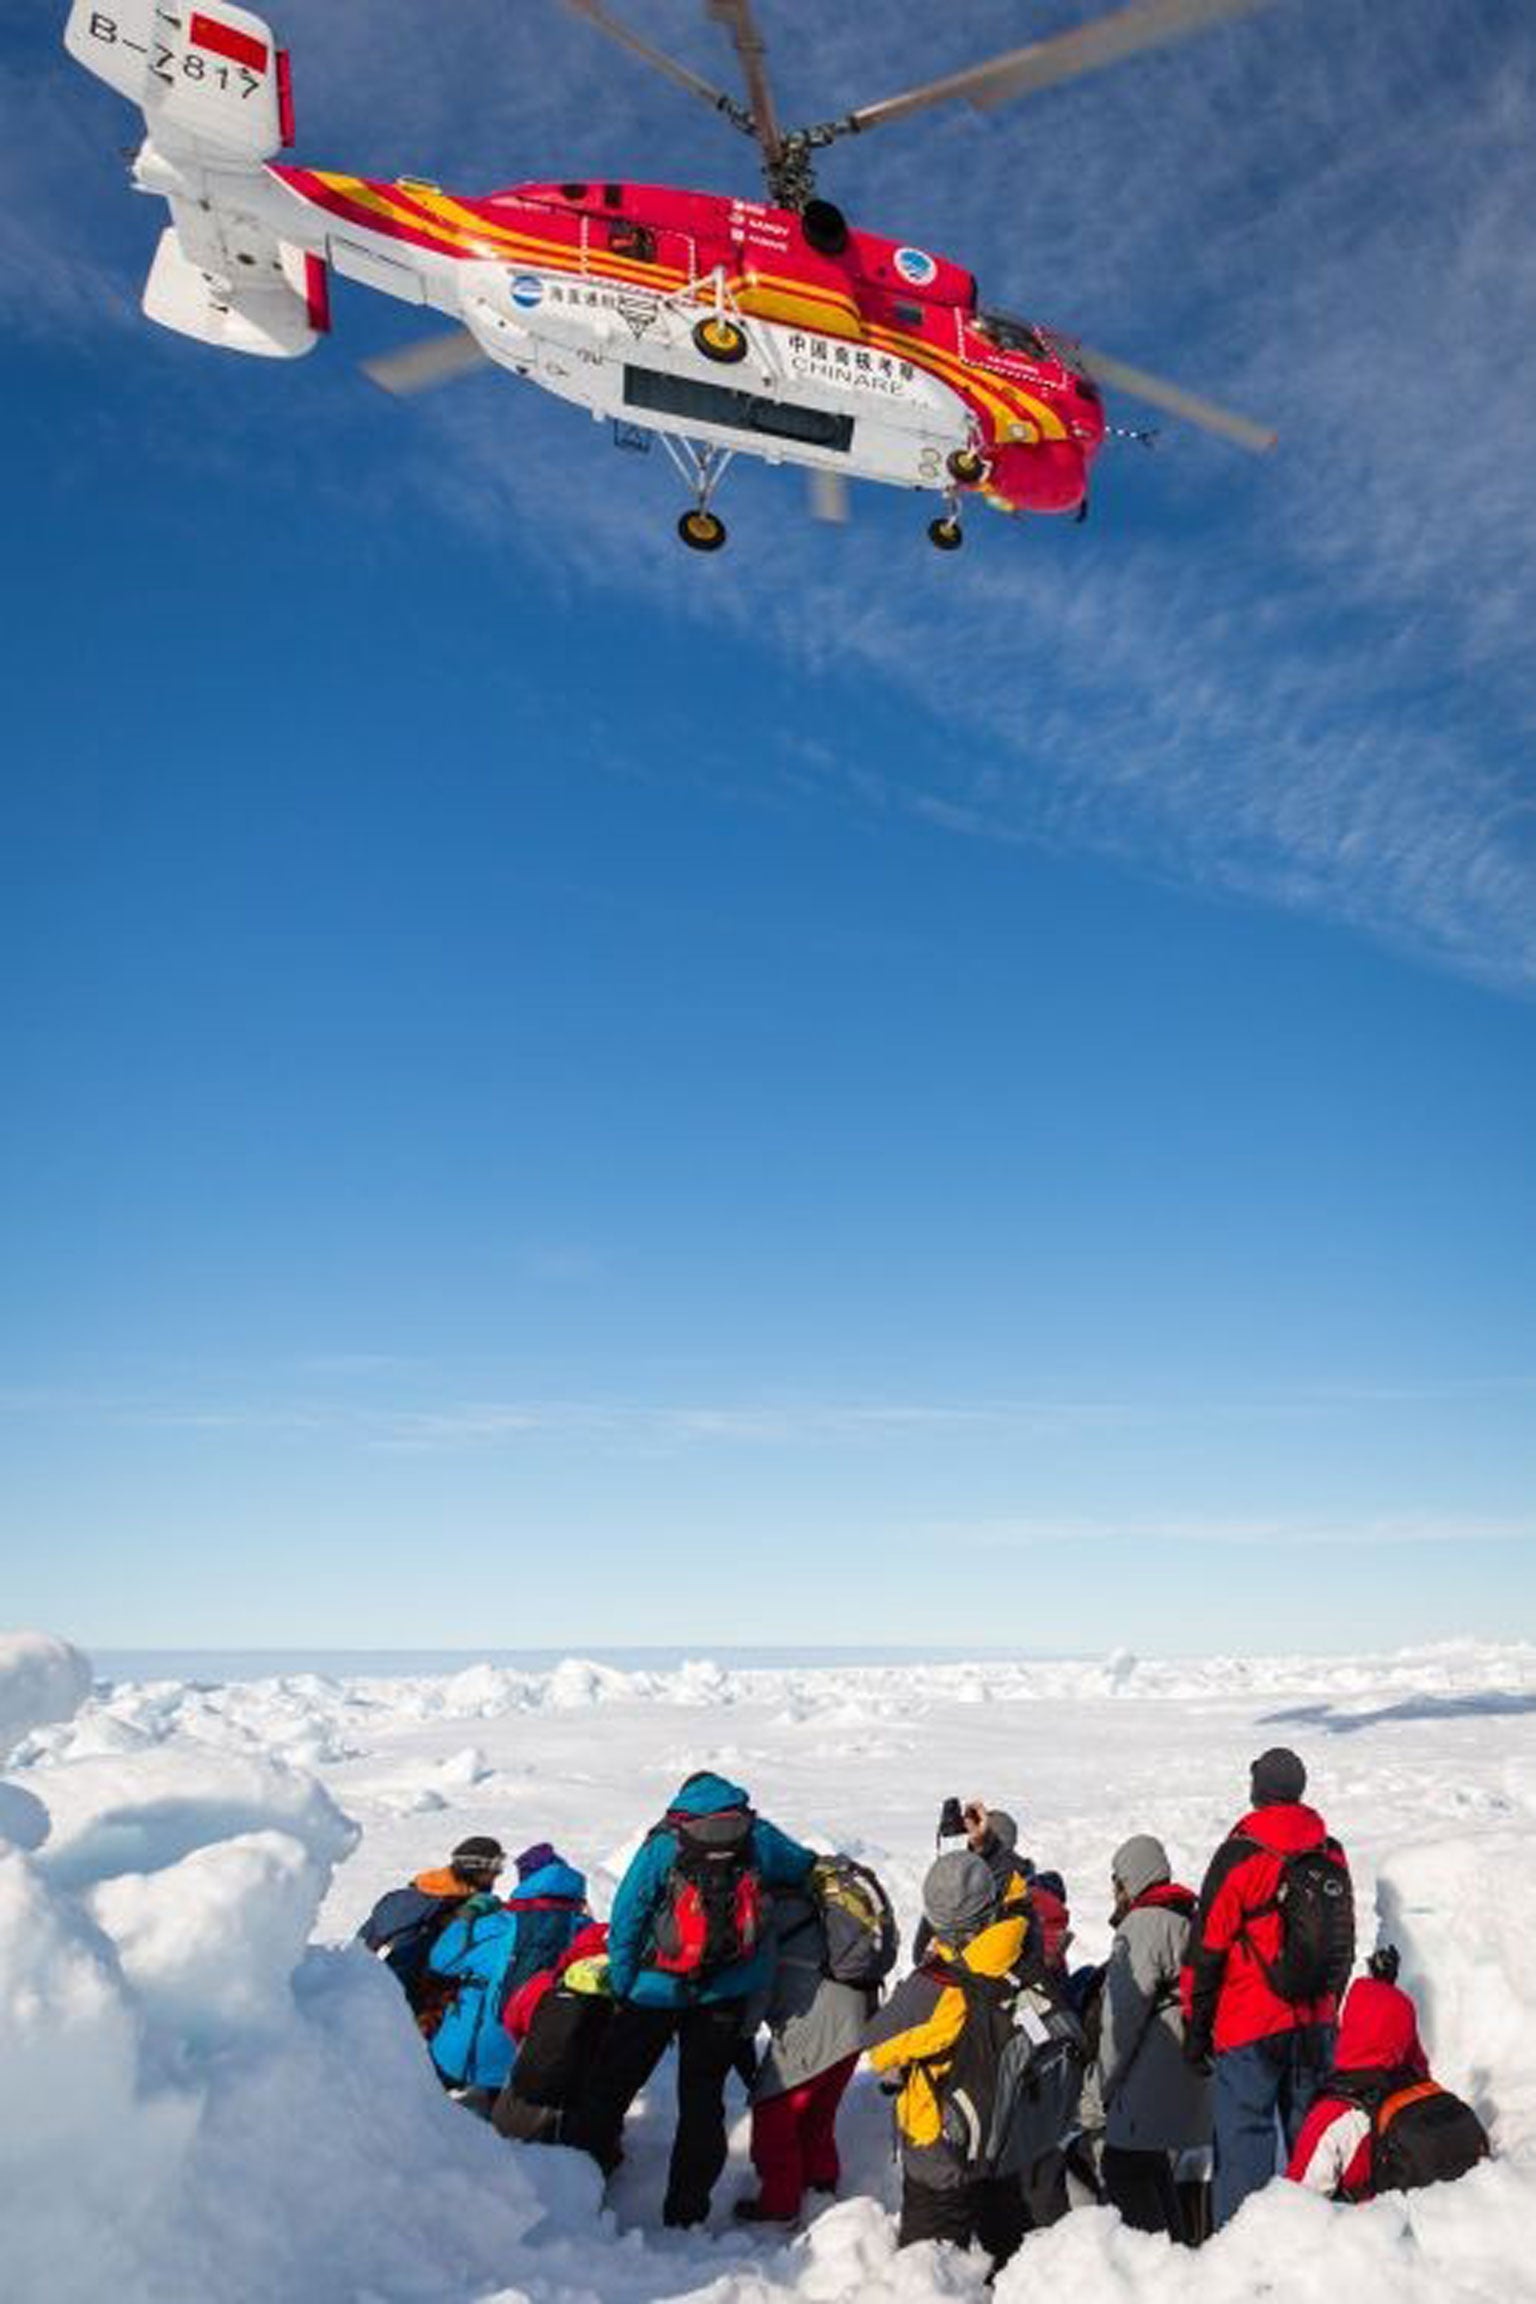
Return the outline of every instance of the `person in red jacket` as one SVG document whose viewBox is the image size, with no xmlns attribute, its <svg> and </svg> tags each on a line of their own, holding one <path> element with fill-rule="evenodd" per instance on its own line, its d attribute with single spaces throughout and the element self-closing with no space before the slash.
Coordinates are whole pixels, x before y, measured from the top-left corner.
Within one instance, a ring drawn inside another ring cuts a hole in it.
<svg viewBox="0 0 1536 2304">
<path fill-rule="evenodd" d="M 1331 2064 L 1338 1996 L 1353 1964 L 1353 1910 L 1346 1856 L 1317 1811 L 1303 1804 L 1306 1770 L 1294 1751 L 1274 1747 L 1251 1764 L 1251 1808 L 1216 1851 L 1205 1877 L 1181 1979 L 1186 2056 L 1199 2066 L 1215 2060 L 1213 2221 L 1220 2226 L 1277 2171 L 1276 2116 L 1289 2154 L 1320 2080 Z"/>
<path fill-rule="evenodd" d="M 1338 2034 L 1334 2067 L 1308 2111 L 1285 2173 L 1291 2180 L 1331 2197 L 1362 2199 L 1373 2190 L 1373 2100 L 1382 2100 L 1393 2090 L 1428 2080 L 1429 2066 L 1420 2041 L 1413 2001 L 1393 1984 L 1369 1975 L 1358 1979 L 1349 1989 Z"/>
</svg>

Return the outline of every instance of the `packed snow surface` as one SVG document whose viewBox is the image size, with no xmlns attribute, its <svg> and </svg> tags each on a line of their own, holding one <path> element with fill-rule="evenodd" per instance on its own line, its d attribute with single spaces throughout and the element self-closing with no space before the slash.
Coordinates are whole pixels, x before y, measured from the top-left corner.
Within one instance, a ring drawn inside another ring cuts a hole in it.
<svg viewBox="0 0 1536 2304">
<path fill-rule="evenodd" d="M 775 2304 L 778 2299 L 1021 2304 L 1047 2293 L 1080 2304 L 1228 2304 L 1262 2296 L 1416 2304 L 1536 2297 L 1536 1649 L 1460 1642 L 1383 1657 L 900 1665 L 632 1672 L 573 1658 L 542 1674 L 483 1664 L 434 1677 L 98 1684 L 67 1644 L 25 1633 L 0 1642 L 0 2012 L 0 2261 L 17 2304 L 665 2304 Z M 762 1811 L 813 1844 L 851 1849 L 882 1872 L 910 1926 L 944 1795 L 980 1793 L 1019 1815 L 1028 1851 L 1067 1874 L 1081 1958 L 1103 1956 L 1110 1852 L 1132 1829 L 1158 1832 L 1189 1879 L 1245 1804 L 1247 1761 L 1277 1740 L 1302 1750 L 1316 1801 L 1352 1851 L 1363 1918 L 1400 1945 L 1437 2075 L 1478 2104 L 1499 2157 L 1457 2186 L 1346 2210 L 1276 2184 L 1198 2255 L 1125 2230 L 1109 2210 L 1080 2210 L 1027 2245 L 989 2292 L 981 2259 L 894 2247 L 895 2176 L 881 2098 L 857 2081 L 843 2115 L 847 2195 L 786 2239 L 734 2228 L 728 2208 L 747 2185 L 745 2110 L 733 2094 L 732 2158 L 707 2234 L 658 2231 L 671 2075 L 664 2069 L 633 2120 L 630 2156 L 605 2208 L 595 2170 L 569 2153 L 511 2147 L 442 2097 L 391 1977 L 347 1940 L 376 1897 L 478 1831 L 512 1847 L 548 1837 L 588 1872 L 597 1908 L 682 1775 L 709 1766 L 747 1783 Z"/>
</svg>

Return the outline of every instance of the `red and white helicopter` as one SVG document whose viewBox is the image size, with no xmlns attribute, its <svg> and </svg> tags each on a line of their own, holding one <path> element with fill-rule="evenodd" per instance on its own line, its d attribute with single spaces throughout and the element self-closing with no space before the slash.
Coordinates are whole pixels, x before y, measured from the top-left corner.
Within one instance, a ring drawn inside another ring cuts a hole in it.
<svg viewBox="0 0 1536 2304">
<path fill-rule="evenodd" d="M 962 542 L 961 503 L 976 496 L 1007 512 L 1084 514 L 1091 467 L 1105 437 L 1101 382 L 1256 450 L 1272 445 L 1272 433 L 1180 388 L 1034 325 L 979 308 L 973 275 L 930 249 L 856 229 L 814 189 L 813 151 L 954 99 L 986 110 L 1263 6 L 1267 0 L 1147 0 L 812 128 L 780 127 L 750 0 L 706 0 L 708 12 L 730 32 L 745 75 L 745 106 L 658 50 L 593 0 L 567 5 L 759 143 L 768 202 L 620 181 L 530 184 L 468 197 L 413 177 L 381 182 L 288 163 L 294 117 L 288 59 L 262 19 L 223 0 L 74 0 L 64 36 L 71 55 L 142 109 L 148 133 L 131 166 L 134 185 L 170 207 L 142 301 L 151 319 L 213 346 L 269 357 L 305 353 L 328 327 L 330 273 L 453 317 L 455 330 L 368 364 L 376 383 L 407 394 L 492 362 L 588 409 L 629 445 L 660 435 L 693 499 L 677 526 L 686 545 L 709 552 L 726 540 L 712 497 L 734 454 L 809 467 L 819 510 L 840 517 L 848 476 L 932 492 L 941 502 L 927 533 L 945 551 Z"/>
</svg>

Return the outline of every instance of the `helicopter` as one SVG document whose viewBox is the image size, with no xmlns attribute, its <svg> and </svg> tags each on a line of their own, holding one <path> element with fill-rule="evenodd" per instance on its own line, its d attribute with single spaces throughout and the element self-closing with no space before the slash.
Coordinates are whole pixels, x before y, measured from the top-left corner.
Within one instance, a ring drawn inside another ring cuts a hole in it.
<svg viewBox="0 0 1536 2304">
<path fill-rule="evenodd" d="M 751 0 L 705 0 L 706 13 L 730 35 L 743 76 L 745 104 L 651 44 L 598 0 L 565 0 L 576 14 L 757 143 L 766 200 L 616 180 L 540 182 L 468 197 L 412 175 L 386 182 L 290 163 L 295 117 L 290 60 L 260 16 L 221 0 L 73 0 L 63 38 L 74 59 L 141 108 L 147 133 L 130 165 L 133 186 L 169 205 L 141 304 L 149 319 L 204 343 L 264 358 L 304 355 L 329 330 L 332 275 L 451 318 L 453 329 L 362 364 L 374 383 L 403 397 L 492 365 L 588 409 L 626 447 L 662 442 L 689 497 L 676 532 L 690 550 L 713 553 L 727 541 L 714 496 L 737 454 L 807 468 L 819 513 L 844 518 L 851 477 L 916 490 L 938 498 L 927 536 L 939 551 L 956 551 L 973 501 L 1013 514 L 1086 515 L 1091 468 L 1107 437 L 1105 385 L 1257 452 L 1275 435 L 1244 416 L 1041 325 L 983 307 L 970 271 L 931 248 L 856 228 L 817 188 L 814 156 L 835 143 L 953 101 L 986 111 L 1266 6 L 1269 0 L 1145 0 L 818 125 L 782 127 Z"/>
</svg>

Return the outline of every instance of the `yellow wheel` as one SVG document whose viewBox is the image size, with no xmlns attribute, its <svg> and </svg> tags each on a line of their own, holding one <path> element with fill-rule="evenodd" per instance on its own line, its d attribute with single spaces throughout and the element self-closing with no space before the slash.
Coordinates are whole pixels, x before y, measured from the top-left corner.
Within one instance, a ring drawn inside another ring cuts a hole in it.
<svg viewBox="0 0 1536 2304">
<path fill-rule="evenodd" d="M 955 450 L 947 457 L 947 468 L 950 475 L 955 481 L 963 485 L 976 485 L 984 479 L 989 468 L 985 459 L 973 448 Z"/>
<path fill-rule="evenodd" d="M 720 549 L 726 541 L 727 531 L 724 523 L 712 512 L 706 509 L 698 508 L 682 514 L 677 524 L 678 533 L 684 544 L 696 551 L 711 552 Z"/>
<path fill-rule="evenodd" d="M 745 358 L 748 348 L 746 334 L 736 323 L 722 315 L 715 314 L 699 321 L 693 329 L 693 342 L 705 357 L 724 364 L 734 364 Z"/>
<path fill-rule="evenodd" d="M 944 517 L 933 520 L 929 525 L 927 533 L 931 542 L 936 549 L 947 552 L 958 550 L 963 543 L 963 534 L 959 521 L 952 518 Z"/>
</svg>

